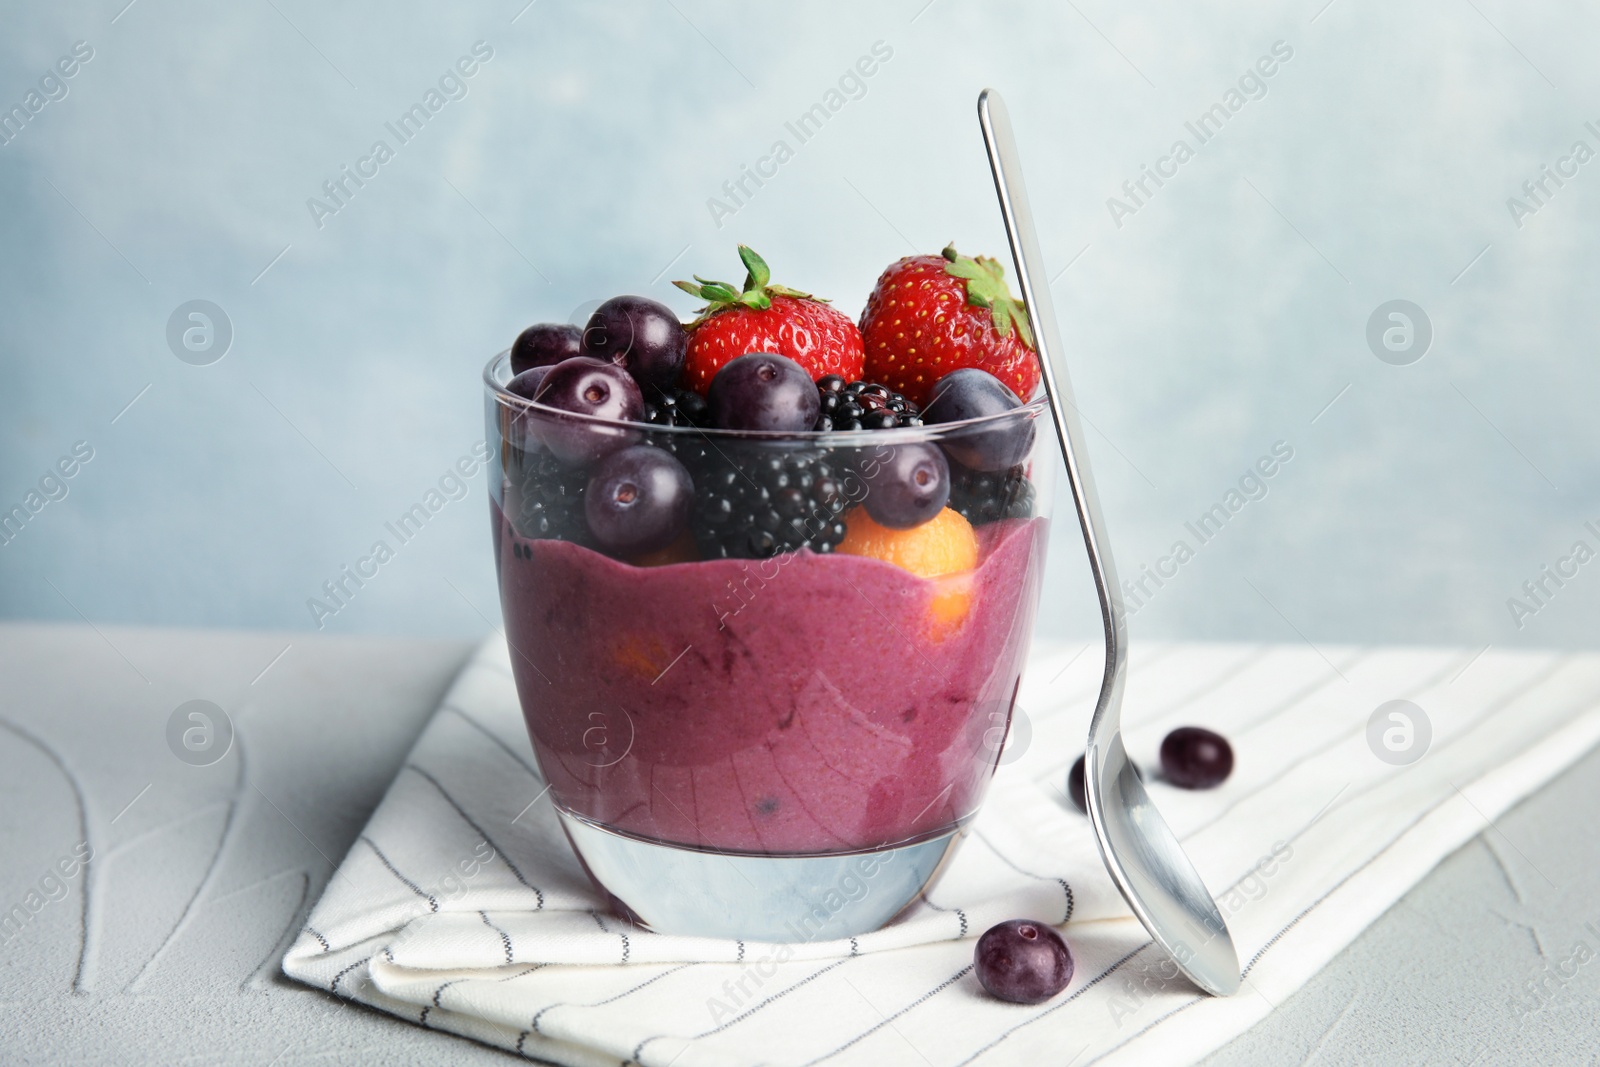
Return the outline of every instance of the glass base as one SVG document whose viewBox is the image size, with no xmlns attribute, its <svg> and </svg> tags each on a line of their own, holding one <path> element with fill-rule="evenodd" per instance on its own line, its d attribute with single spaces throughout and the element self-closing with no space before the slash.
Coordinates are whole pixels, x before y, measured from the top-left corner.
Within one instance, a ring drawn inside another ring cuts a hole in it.
<svg viewBox="0 0 1600 1067">
<path fill-rule="evenodd" d="M 898 915 L 932 882 L 962 836 L 960 827 L 910 843 L 857 852 L 808 855 L 732 854 L 655 842 L 605 829 L 557 806 L 562 825 L 591 878 L 608 893 L 615 911 L 644 927 L 663 934 L 788 943 L 844 939 L 878 929 Z"/>
</svg>

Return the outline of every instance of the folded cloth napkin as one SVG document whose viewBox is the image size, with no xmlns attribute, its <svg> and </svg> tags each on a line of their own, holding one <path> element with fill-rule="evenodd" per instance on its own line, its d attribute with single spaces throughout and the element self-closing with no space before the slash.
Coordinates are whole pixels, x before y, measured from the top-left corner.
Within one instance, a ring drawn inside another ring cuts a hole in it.
<svg viewBox="0 0 1600 1067">
<path fill-rule="evenodd" d="M 1040 645 L 1033 653 L 1009 740 L 982 812 L 941 881 L 889 928 L 843 941 L 779 945 L 655 935 L 610 915 L 572 856 L 530 753 L 502 639 L 490 639 L 455 683 L 283 961 L 290 977 L 420 1023 L 559 1065 L 894 1064 L 1192 1062 L 1246 1029 L 1308 979 L 1446 855 L 1600 741 L 1600 656 L 1535 652 L 1173 644 L 1139 646 L 1133 656 L 1124 721 L 1128 752 L 1147 769 L 1147 786 L 1220 903 L 1238 948 L 1246 985 L 1231 999 L 1198 995 L 1131 916 L 1103 867 L 1086 820 L 1063 795 L 1066 771 L 1082 749 L 1102 667 L 1097 646 Z M 1060 924 L 1077 960 L 1073 983 L 1052 1001 L 1030 1008 L 989 999 L 973 976 L 973 938 L 1010 917 Z M 1231 739 L 1237 759 L 1232 777 L 1212 792 L 1178 791 L 1152 773 L 1164 734 L 1182 724 L 1209 726 Z"/>
</svg>

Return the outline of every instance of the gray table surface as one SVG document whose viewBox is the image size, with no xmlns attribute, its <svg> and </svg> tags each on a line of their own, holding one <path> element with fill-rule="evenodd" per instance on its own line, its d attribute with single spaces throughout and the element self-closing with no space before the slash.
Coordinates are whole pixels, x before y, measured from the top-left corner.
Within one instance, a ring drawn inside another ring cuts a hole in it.
<svg viewBox="0 0 1600 1067">
<path fill-rule="evenodd" d="M 289 1064 L 330 1061 L 352 1064 L 511 1062 L 506 1054 L 355 1007 L 287 980 L 277 971 L 281 954 L 379 799 L 470 647 L 462 643 L 0 623 L 0 909 L 21 902 L 87 832 L 96 853 L 90 909 L 78 874 L 0 947 L 0 1003 L 9 1018 L 0 1045 L 4 1062 Z M 1600 753 L 1593 753 L 1449 858 L 1311 982 L 1259 1025 L 1204 1061 L 1209 1065 L 1308 1063 L 1593 1063 L 1600 1043 L 1600 939 L 1583 925 L 1600 930 L 1600 844 L 1591 828 L 1600 805 Z M 236 728 L 232 750 L 212 766 L 187 766 L 168 749 L 167 722 L 178 705 L 197 698 L 215 702 Z"/>
</svg>

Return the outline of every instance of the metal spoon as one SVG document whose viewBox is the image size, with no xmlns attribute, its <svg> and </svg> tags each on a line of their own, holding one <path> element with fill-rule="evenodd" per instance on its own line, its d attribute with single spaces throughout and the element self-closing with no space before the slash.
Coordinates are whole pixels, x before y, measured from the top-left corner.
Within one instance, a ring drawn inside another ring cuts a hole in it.
<svg viewBox="0 0 1600 1067">
<path fill-rule="evenodd" d="M 1119 732 L 1127 660 L 1126 626 L 1116 574 L 1067 374 L 1056 366 L 1061 344 L 1008 112 L 997 92 L 986 88 L 978 99 L 978 112 L 1021 291 L 1033 330 L 1041 370 L 1101 608 L 1106 648 L 1105 671 L 1087 742 L 1085 792 L 1089 814 L 1105 864 L 1133 912 L 1192 982 L 1215 996 L 1235 993 L 1241 982 L 1237 954 L 1225 922 L 1189 858 L 1150 799 L 1125 752 Z"/>
</svg>

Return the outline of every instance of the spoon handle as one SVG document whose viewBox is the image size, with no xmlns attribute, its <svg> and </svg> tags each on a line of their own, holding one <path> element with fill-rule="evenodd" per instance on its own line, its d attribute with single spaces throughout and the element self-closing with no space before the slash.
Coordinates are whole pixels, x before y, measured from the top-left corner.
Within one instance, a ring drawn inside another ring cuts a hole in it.
<svg viewBox="0 0 1600 1067">
<path fill-rule="evenodd" d="M 1089 734 L 1109 736 L 1120 729 L 1120 713 L 1127 654 L 1125 621 L 1114 563 L 1069 380 L 1057 354 L 1062 350 L 1055 314 L 1007 108 L 997 92 L 985 88 L 978 99 L 979 117 L 1023 299 L 1033 327 L 1036 351 L 1099 602 L 1105 636 L 1105 672 Z"/>
</svg>

